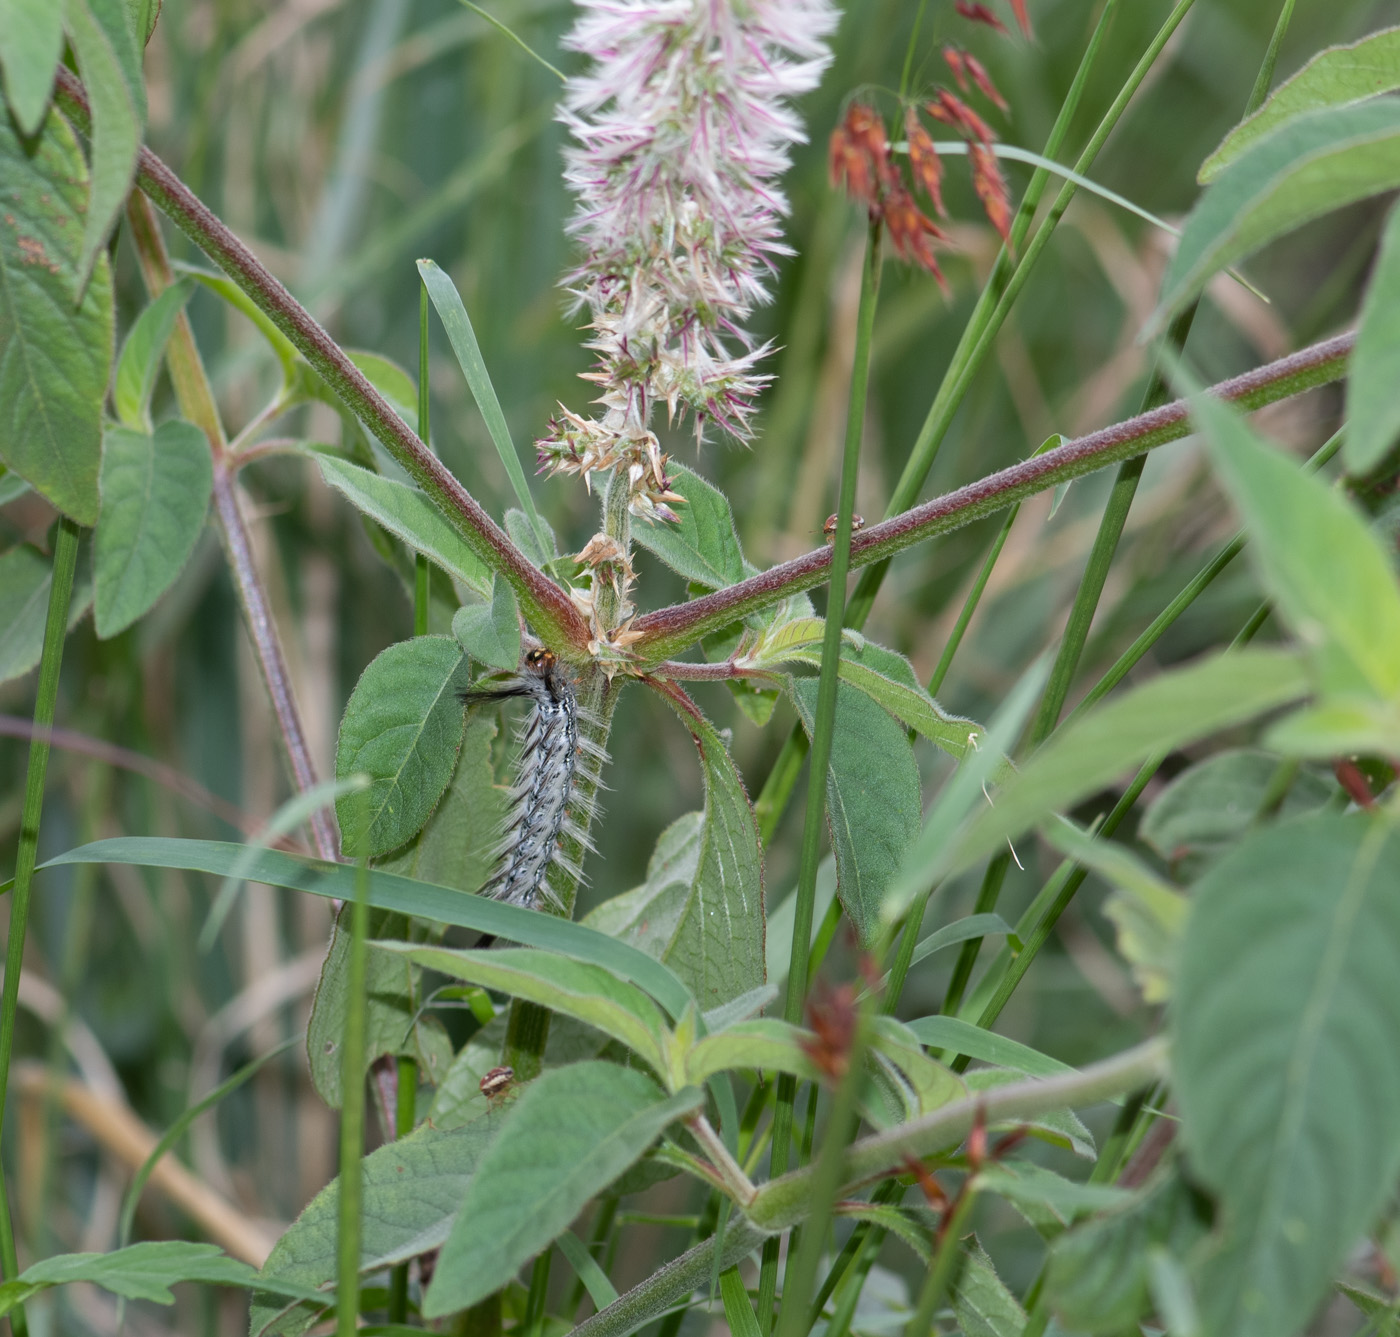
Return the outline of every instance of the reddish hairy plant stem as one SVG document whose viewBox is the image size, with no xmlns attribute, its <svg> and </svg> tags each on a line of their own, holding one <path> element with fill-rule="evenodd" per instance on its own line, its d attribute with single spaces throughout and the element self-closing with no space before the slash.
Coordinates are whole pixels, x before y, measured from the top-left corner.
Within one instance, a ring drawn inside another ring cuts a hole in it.
<svg viewBox="0 0 1400 1337">
<path fill-rule="evenodd" d="M 742 668 L 731 661 L 711 663 L 684 662 L 667 660 L 649 670 L 652 676 L 673 681 L 730 681 L 739 679 L 760 678 L 772 679 L 776 686 L 778 676 L 764 670 Z"/>
<path fill-rule="evenodd" d="M 304 792 L 317 785 L 317 774 L 266 592 L 254 562 L 250 536 L 237 493 L 237 463 L 228 450 L 226 434 L 187 317 L 182 310 L 172 334 L 167 357 L 182 412 L 206 433 L 212 455 L 214 504 L 224 548 L 252 643 L 273 708 L 298 791 Z M 174 280 L 157 222 L 145 198 L 133 192 L 127 209 L 132 235 L 147 288 L 154 298 Z M 337 828 L 325 808 L 318 808 L 308 819 L 318 856 L 331 862 L 340 858 Z"/>
<path fill-rule="evenodd" d="M 255 565 L 251 540 L 237 493 L 236 470 L 227 454 L 215 458 L 213 472 L 213 501 L 220 522 L 226 555 L 236 583 L 250 635 L 286 749 L 297 788 L 304 793 L 319 783 L 267 595 Z M 339 839 L 327 807 L 318 807 L 308 818 L 319 858 L 329 861 L 339 860 Z"/>
<path fill-rule="evenodd" d="M 1003 509 L 1034 494 L 1190 434 L 1187 403 L 1177 401 L 1047 451 L 851 535 L 851 568 L 887 559 L 899 551 Z M 720 591 L 636 618 L 631 629 L 642 637 L 634 646 L 638 655 L 648 659 L 672 655 L 739 618 L 827 580 L 833 551 L 825 546 Z M 1348 332 L 1216 385 L 1208 392 L 1250 411 L 1343 377 L 1356 334 Z"/>
<path fill-rule="evenodd" d="M 433 500 L 480 559 L 508 580 L 540 636 L 574 662 L 587 661 L 588 628 L 561 588 L 528 560 L 479 504 L 392 409 L 319 324 L 219 218 L 214 215 L 156 155 L 143 146 L 138 157 L 136 181 L 141 190 L 258 305 L 322 377 L 346 407 L 358 416 Z M 83 86 L 67 69 L 60 69 L 55 94 L 58 104 L 86 133 L 91 127 L 90 109 Z"/>
</svg>

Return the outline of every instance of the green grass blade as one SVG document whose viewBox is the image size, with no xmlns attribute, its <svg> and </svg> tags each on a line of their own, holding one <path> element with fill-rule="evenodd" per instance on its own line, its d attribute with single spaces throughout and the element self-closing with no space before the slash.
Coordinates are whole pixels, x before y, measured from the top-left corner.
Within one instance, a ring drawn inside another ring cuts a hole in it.
<svg viewBox="0 0 1400 1337">
<path fill-rule="evenodd" d="M 418 261 L 419 273 L 441 321 L 519 502 L 536 530 L 541 546 L 546 549 L 551 547 L 539 517 L 497 396 L 466 309 L 450 277 L 431 259 L 422 259 Z"/>
</svg>

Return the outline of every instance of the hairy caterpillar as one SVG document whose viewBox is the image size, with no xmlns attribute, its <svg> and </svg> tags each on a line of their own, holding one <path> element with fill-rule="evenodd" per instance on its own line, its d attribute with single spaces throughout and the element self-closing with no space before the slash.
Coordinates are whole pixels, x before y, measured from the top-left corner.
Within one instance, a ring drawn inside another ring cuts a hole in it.
<svg viewBox="0 0 1400 1337">
<path fill-rule="evenodd" d="M 554 869 L 574 883 L 582 879 L 582 869 L 563 851 L 562 842 L 570 839 L 592 853 L 594 848 L 586 833 L 594 812 L 592 794 L 599 786 L 598 771 L 607 758 L 605 750 L 580 734 L 580 710 L 572 687 L 552 651 L 540 648 L 528 651 L 515 675 L 499 685 L 463 694 L 466 703 L 519 697 L 533 701 L 534 708 L 517 731 L 518 753 L 515 762 L 515 782 L 508 792 L 510 807 L 493 874 L 480 890 L 480 894 L 514 905 L 537 909 L 541 900 L 553 909 L 562 909 L 561 895 L 549 882 Z"/>
</svg>

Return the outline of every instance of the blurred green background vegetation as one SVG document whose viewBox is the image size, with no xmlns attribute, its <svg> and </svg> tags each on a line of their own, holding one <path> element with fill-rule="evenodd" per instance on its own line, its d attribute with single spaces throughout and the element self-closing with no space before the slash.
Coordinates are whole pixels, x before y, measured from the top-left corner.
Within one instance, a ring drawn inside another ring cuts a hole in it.
<svg viewBox="0 0 1400 1337">
<path fill-rule="evenodd" d="M 588 359 L 558 283 L 570 257 L 554 75 L 455 0 L 168 0 L 147 55 L 151 144 L 347 345 L 417 364 L 418 256 L 436 258 L 461 289 L 517 443 L 525 448 L 560 402 L 582 408 Z M 86 868 L 40 874 L 20 1055 L 51 1059 L 67 1025 L 85 1084 L 117 1079 L 140 1118 L 159 1131 L 232 1068 L 301 1028 L 330 925 L 326 906 L 250 887 L 211 953 L 194 947 L 215 886 L 184 873 Z M 183 578 L 150 618 L 105 644 L 85 625 L 66 649 L 58 719 L 62 727 L 157 760 L 187 778 L 172 789 L 70 747 L 54 752 L 40 858 L 96 836 L 134 833 L 239 838 L 230 804 L 254 832 L 289 792 L 280 749 L 215 537 L 208 531 Z M 915 0 L 857 0 L 846 9 L 832 70 L 803 108 L 811 137 L 789 177 L 791 247 L 755 327 L 779 346 L 753 449 L 679 433 L 666 447 L 730 493 L 750 559 L 767 564 L 815 546 L 832 503 L 864 236 L 857 210 L 826 187 L 825 140 L 851 91 L 897 89 Z M 1136 412 L 1147 370 L 1136 332 L 1154 302 L 1169 239 L 1140 220 L 1081 194 L 1039 266 L 944 443 L 926 493 L 958 486 L 1025 456 L 1051 433 L 1079 434 Z M 330 775 L 338 715 L 373 654 L 411 632 L 411 602 L 350 511 L 304 459 L 280 458 L 244 471 L 260 554 L 319 766 Z M 1169 219 L 1193 203 L 1196 166 L 1240 115 L 1278 11 L 1278 0 L 1200 0 L 1094 167 L 1093 178 Z M 948 198 L 958 250 L 947 254 L 948 300 L 927 275 L 888 263 L 875 334 L 874 373 L 857 510 L 881 514 L 996 249 L 960 163 L 952 164 Z M 1336 213 L 1264 251 L 1247 269 L 1271 304 L 1217 281 L 1190 338 L 1189 357 L 1212 382 L 1323 336 L 1352 320 L 1384 201 Z M 1027 503 L 940 698 L 949 709 L 981 719 L 1062 626 L 1110 480 L 1076 482 L 1051 518 L 1049 496 Z M 332 1174 L 335 1123 L 311 1091 L 295 1048 L 201 1124 L 188 1149 L 194 1171 L 255 1221 L 287 1222 Z M 1234 528 L 1192 444 L 1153 455 L 1080 674 L 1087 686 Z M 1001 1029 L 1073 1064 L 1131 1043 L 1153 1024 L 1114 954 L 1091 880 L 1007 1011 Z M 6 1127 L 6 1154 L 20 1165 L 21 1231 L 32 1253 L 109 1247 L 125 1168 L 82 1122 L 59 1117 L 33 1090 Z M 588 905 L 639 882 L 657 832 L 701 799 L 692 743 L 649 693 L 630 692 L 620 710 Z M 1032 0 L 1034 45 L 967 24 L 946 0 L 930 0 L 914 64 L 916 83 L 943 81 L 942 40 L 971 46 L 1011 102 L 1011 117 L 993 121 L 1007 143 L 1041 148 L 1102 0 Z M 916 549 L 895 564 L 867 632 L 906 653 L 927 678 L 1001 517 Z M 227 421 L 236 431 L 259 410 L 275 383 L 275 362 L 249 323 L 202 291 L 189 310 Z M 434 447 L 498 517 L 509 485 L 445 340 L 435 331 L 431 374 Z M 1156 647 L 1158 666 L 1228 641 L 1259 599 L 1250 571 L 1237 563 Z M 1077 150 L 1170 6 L 1163 0 L 1121 3 L 1069 144 Z M 1282 79 L 1324 44 L 1352 40 L 1395 15 L 1383 0 L 1298 5 L 1277 69 Z M 790 722 L 784 710 L 760 733 L 720 688 L 698 685 L 696 698 L 733 735 L 736 759 L 756 794 Z M 498 0 L 491 11 L 550 61 L 569 69 L 567 0 Z M 1299 453 L 1315 447 L 1336 424 L 1339 391 L 1330 388 L 1263 415 L 1266 431 Z M 596 525 L 593 504 L 571 480 L 539 482 L 535 496 L 565 546 L 580 547 Z M 0 867 L 14 857 L 25 743 L 0 737 Z M 0 546 L 44 539 L 53 515 L 31 495 L 0 510 Z M 800 816 L 794 805 L 766 862 L 769 906 L 791 886 Z M 905 992 L 906 1015 L 936 1011 L 952 956 L 922 963 Z M 61 1331 L 105 1328 L 105 1303 L 73 1287 L 56 1316 Z M 678 580 L 642 554 L 639 603 L 650 608 L 684 596 Z M 145 301 L 129 243 L 117 238 L 119 308 L 127 321 Z M 277 434 L 326 441 L 341 429 L 329 409 L 298 410 Z M 1018 1222 L 983 1221 L 983 1238 L 1015 1284 Z M 207 1293 L 173 1319 L 180 1331 L 239 1326 Z M 1002 905 L 1013 918 L 1044 876 L 1027 848 Z M 178 1232 L 183 1218 L 161 1193 L 147 1193 L 141 1222 L 149 1232 Z M 649 1270 L 666 1240 L 656 1233 L 613 1276 L 620 1287 Z M 33 677 L 0 687 L 0 715 L 28 716 Z M 973 889 L 962 884 L 939 902 L 948 918 Z M 133 1330 L 158 1330 L 171 1316 L 139 1313 Z M 1030 170 L 1006 164 L 1016 195 Z M 200 260 L 171 233 L 176 258 Z M 941 762 L 921 751 L 933 783 Z"/>
</svg>

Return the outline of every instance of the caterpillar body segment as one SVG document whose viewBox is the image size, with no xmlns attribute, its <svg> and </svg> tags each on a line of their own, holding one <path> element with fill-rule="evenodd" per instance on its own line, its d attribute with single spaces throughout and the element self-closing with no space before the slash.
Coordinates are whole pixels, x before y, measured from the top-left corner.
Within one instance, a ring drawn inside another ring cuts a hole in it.
<svg viewBox="0 0 1400 1337">
<path fill-rule="evenodd" d="M 578 705 L 572 687 L 553 653 L 543 648 L 527 652 L 516 675 L 497 686 L 463 694 L 466 702 L 519 697 L 529 699 L 534 707 L 516 732 L 515 781 L 507 792 L 510 805 L 502 839 L 496 851 L 497 867 L 479 893 L 501 901 L 530 908 L 562 908 L 562 896 L 552 883 L 556 876 L 573 884 L 583 881 L 582 870 L 565 845 L 596 853 L 587 831 L 596 812 L 593 796 L 602 786 L 598 775 L 607 757 L 606 750 L 580 732 L 580 725 L 594 722 Z"/>
</svg>

